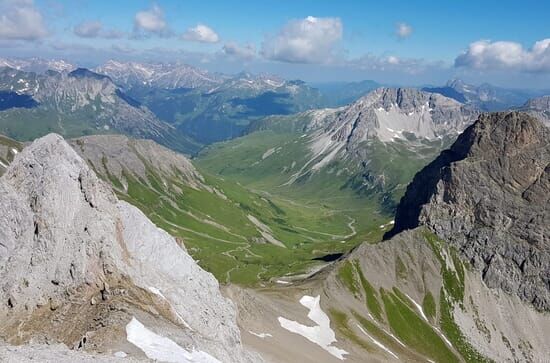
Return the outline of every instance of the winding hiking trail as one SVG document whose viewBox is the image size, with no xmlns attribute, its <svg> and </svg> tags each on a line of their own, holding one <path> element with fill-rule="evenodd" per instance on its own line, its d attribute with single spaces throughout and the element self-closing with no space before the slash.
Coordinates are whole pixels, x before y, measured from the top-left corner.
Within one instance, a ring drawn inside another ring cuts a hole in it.
<svg viewBox="0 0 550 363">
<path fill-rule="evenodd" d="M 356 235 L 357 233 L 356 229 L 354 225 L 356 223 L 356 219 L 349 216 L 345 215 L 348 219 L 349 221 L 347 225 L 348 227 L 351 231 L 349 234 L 345 235 L 341 235 L 328 233 L 324 232 L 308 230 L 308 229 L 301 227 L 293 226 L 293 228 L 307 232 L 315 234 L 317 234 L 330 237 L 333 239 L 342 239 L 344 240 L 352 237 Z"/>
</svg>

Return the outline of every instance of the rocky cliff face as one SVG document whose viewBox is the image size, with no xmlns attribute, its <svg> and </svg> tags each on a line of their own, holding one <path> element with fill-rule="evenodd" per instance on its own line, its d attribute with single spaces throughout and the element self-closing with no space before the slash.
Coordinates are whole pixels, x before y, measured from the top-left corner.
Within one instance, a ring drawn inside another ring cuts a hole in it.
<svg viewBox="0 0 550 363">
<path fill-rule="evenodd" d="M 488 287 L 499 288 L 510 294 L 514 294 L 543 311 L 550 311 L 550 215 L 548 207 L 550 199 L 550 130 L 536 119 L 524 113 L 510 112 L 483 115 L 459 137 L 449 150 L 444 151 L 439 157 L 417 174 L 397 208 L 395 227 L 388 236 L 423 224 L 458 248 L 461 254 L 481 273 Z"/>
<path fill-rule="evenodd" d="M 243 362 L 253 360 L 242 348 L 233 305 L 220 294 L 217 282 L 212 275 L 202 270 L 173 238 L 150 222 L 137 208 L 118 200 L 113 193 L 61 137 L 51 134 L 36 141 L 18 154 L 0 179 L 0 321 L 0 337 L 12 344 L 29 342 L 62 342 L 71 347 L 96 351 L 112 351 L 123 350 L 132 355 L 159 359 L 142 338 L 146 336 L 170 337 L 171 342 L 164 347 L 164 353 L 213 358 L 205 361 Z"/>
</svg>

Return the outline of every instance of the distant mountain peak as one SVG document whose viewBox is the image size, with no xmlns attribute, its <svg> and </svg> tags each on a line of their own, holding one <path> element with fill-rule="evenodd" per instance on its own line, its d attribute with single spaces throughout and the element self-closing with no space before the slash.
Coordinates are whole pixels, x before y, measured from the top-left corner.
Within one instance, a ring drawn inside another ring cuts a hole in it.
<svg viewBox="0 0 550 363">
<path fill-rule="evenodd" d="M 332 127 L 338 130 L 334 137 L 339 140 L 347 140 L 347 143 L 354 143 L 364 141 L 374 137 L 386 142 L 406 138 L 405 133 L 413 134 L 419 138 L 436 138 L 450 132 L 455 133 L 463 130 L 468 123 L 473 121 L 472 116 L 477 114 L 454 100 L 438 94 L 425 92 L 414 88 L 390 88 L 385 87 L 376 89 L 349 106 L 341 114 Z"/>
<path fill-rule="evenodd" d="M 65 60 L 61 59 L 47 59 L 35 57 L 29 58 L 0 58 L 0 67 L 9 67 L 15 69 L 29 72 L 44 73 L 50 70 L 60 72 L 67 72 L 75 69 L 77 67 L 75 65 Z"/>
<path fill-rule="evenodd" d="M 68 74 L 69 77 L 80 78 L 91 78 L 97 80 L 102 80 L 106 79 L 110 81 L 112 80 L 108 77 L 108 76 L 96 73 L 86 68 L 77 68 L 76 70 L 72 71 Z"/>
</svg>

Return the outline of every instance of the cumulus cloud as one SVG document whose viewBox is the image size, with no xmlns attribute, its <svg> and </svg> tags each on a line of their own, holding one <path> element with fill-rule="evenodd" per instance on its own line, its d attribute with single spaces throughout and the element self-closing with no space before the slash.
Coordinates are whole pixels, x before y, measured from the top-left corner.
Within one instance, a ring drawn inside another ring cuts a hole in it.
<svg viewBox="0 0 550 363">
<path fill-rule="evenodd" d="M 161 35 L 166 32 L 168 28 L 164 16 L 164 12 L 158 5 L 154 4 L 150 9 L 146 10 L 140 11 L 135 15 L 134 22 L 134 31 L 138 33 L 156 33 L 157 35 Z"/>
<path fill-rule="evenodd" d="M 252 44 L 248 44 L 240 45 L 234 42 L 229 42 L 224 45 L 222 49 L 225 54 L 232 57 L 244 59 L 253 59 L 256 55 L 256 47 Z"/>
<path fill-rule="evenodd" d="M 42 38 L 47 35 L 46 27 L 42 15 L 35 6 L 33 0 L 0 0 L 0 39 L 23 40 L 34 40 Z"/>
<path fill-rule="evenodd" d="M 124 35 L 122 32 L 114 30 L 108 30 L 104 29 L 103 24 L 99 21 L 85 21 L 74 27 L 73 31 L 75 35 L 84 38 L 106 38 L 111 39 L 120 38 Z"/>
<path fill-rule="evenodd" d="M 196 26 L 188 29 L 182 36 L 183 39 L 190 41 L 205 43 L 216 43 L 219 41 L 219 37 L 217 33 L 211 28 L 203 24 L 199 24 Z"/>
<path fill-rule="evenodd" d="M 402 58 L 394 55 L 382 56 L 368 54 L 358 58 L 350 60 L 346 63 L 349 67 L 362 70 L 377 71 L 383 71 L 400 72 L 415 75 L 435 70 L 447 69 L 448 65 L 440 61 L 429 61 L 419 58 Z"/>
<path fill-rule="evenodd" d="M 279 61 L 295 63 L 323 63 L 328 61 L 334 57 L 335 48 L 342 38 L 343 28 L 342 21 L 338 18 L 320 18 L 309 16 L 304 19 L 298 19 L 289 21 L 276 35 L 266 37 L 262 45 L 261 53 L 265 58 Z"/>
<path fill-rule="evenodd" d="M 93 38 L 98 37 L 103 27 L 101 22 L 97 21 L 85 21 L 76 26 L 73 30 L 74 34 L 81 37 L 88 38 Z"/>
<path fill-rule="evenodd" d="M 455 60 L 455 67 L 466 67 L 476 69 L 506 69 L 531 72 L 550 72 L 550 37 L 536 42 L 530 49 L 526 49 L 519 43 L 507 41 L 500 41 L 492 42 L 488 40 L 482 40 L 471 43 L 466 51 L 459 55 Z"/>
<path fill-rule="evenodd" d="M 396 24 L 395 33 L 395 34 L 398 38 L 403 39 L 407 38 L 412 34 L 413 30 L 412 26 L 406 23 L 402 22 Z"/>
<path fill-rule="evenodd" d="M 125 53 L 123 54 L 135 53 L 136 51 L 136 49 L 127 45 L 113 44 L 110 49 L 117 53 Z"/>
<path fill-rule="evenodd" d="M 388 64 L 396 65 L 400 63 L 400 59 L 398 57 L 394 56 L 388 56 L 386 60 L 387 60 Z"/>
</svg>

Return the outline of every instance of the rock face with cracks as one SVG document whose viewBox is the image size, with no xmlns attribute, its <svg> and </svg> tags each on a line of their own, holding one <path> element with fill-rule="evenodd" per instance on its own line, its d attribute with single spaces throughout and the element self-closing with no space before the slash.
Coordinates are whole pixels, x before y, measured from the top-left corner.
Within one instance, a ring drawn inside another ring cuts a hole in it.
<svg viewBox="0 0 550 363">
<path fill-rule="evenodd" d="M 26 343 L 31 340 L 48 343 L 56 340 L 77 348 L 117 349 L 119 345 L 131 349 L 122 332 L 134 314 L 160 334 L 167 334 L 181 346 L 189 350 L 201 350 L 224 362 L 238 362 L 259 361 L 242 348 L 233 305 L 221 295 L 218 284 L 212 275 L 202 270 L 173 238 L 150 222 L 138 209 L 118 199 L 107 185 L 103 183 L 69 145 L 59 135 L 51 134 L 36 141 L 18 154 L 0 180 L 0 321 L 0 337 L 12 344 Z"/>
<path fill-rule="evenodd" d="M 492 288 L 499 288 L 510 294 L 515 294 L 541 311 L 550 311 L 550 130 L 538 120 L 523 112 L 484 114 L 459 137 L 450 149 L 445 151 L 434 161 L 417 174 L 410 185 L 397 210 L 395 226 L 388 236 L 423 224 L 458 248 L 461 253 L 482 275 L 485 283 Z"/>
</svg>

